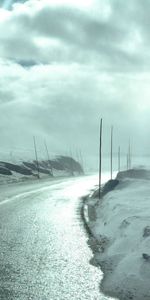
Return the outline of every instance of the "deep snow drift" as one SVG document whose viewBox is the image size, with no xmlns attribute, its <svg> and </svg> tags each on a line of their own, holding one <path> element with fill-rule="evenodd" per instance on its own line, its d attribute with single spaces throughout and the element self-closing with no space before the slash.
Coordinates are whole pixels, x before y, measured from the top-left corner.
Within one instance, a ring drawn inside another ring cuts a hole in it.
<svg viewBox="0 0 150 300">
<path fill-rule="evenodd" d="M 114 297 L 124 300 L 132 299 L 137 300 L 150 300 L 150 171 L 136 169 L 138 170 L 131 170 L 119 173 L 117 177 L 120 180 L 118 186 L 112 191 L 107 194 L 100 200 L 90 198 L 88 201 L 88 206 L 89 226 L 95 238 L 90 238 L 89 242 L 94 252 L 94 256 L 91 263 L 100 265 L 104 273 L 104 277 L 101 284 L 101 288 L 103 292 Z"/>
</svg>

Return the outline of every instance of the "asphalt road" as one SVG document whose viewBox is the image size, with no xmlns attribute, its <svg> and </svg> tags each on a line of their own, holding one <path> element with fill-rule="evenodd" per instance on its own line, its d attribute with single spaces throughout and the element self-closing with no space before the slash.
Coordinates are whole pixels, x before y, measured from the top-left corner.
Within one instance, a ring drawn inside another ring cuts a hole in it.
<svg viewBox="0 0 150 300">
<path fill-rule="evenodd" d="M 51 182 L 47 181 L 38 182 L 33 184 L 22 184 L 3 186 L 0 187 L 0 285 L 0 299 L 3 300 L 28 300 L 32 299 L 37 300 L 66 300 L 64 299 L 86 300 L 90 299 L 101 300 L 108 299 L 99 293 L 99 285 L 102 275 L 100 270 L 90 265 L 89 261 L 92 256 L 91 250 L 87 247 L 87 237 L 81 222 L 78 208 L 81 196 L 86 194 L 97 182 L 96 176 L 88 176 L 72 179 L 63 179 Z"/>
</svg>

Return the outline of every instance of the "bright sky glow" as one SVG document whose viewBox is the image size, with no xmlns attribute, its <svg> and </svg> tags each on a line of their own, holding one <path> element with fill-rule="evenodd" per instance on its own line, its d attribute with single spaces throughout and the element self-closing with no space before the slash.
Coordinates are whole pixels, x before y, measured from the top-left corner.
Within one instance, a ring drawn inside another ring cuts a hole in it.
<svg viewBox="0 0 150 300">
<path fill-rule="evenodd" d="M 10 12 L 5 9 L 0 9 L 0 22 L 2 22 L 7 19 L 10 14 Z"/>
<path fill-rule="evenodd" d="M 125 39 L 121 46 L 123 50 L 124 48 L 126 52 L 130 54 L 135 54 L 139 52 L 140 50 L 141 52 L 142 41 L 143 43 L 142 37 L 140 33 L 140 32 L 137 31 L 139 30 L 134 30 L 130 32 L 126 40 Z"/>
<path fill-rule="evenodd" d="M 35 38 L 35 40 L 34 40 L 37 46 L 39 46 L 43 48 L 45 47 L 49 47 L 51 46 L 56 47 L 61 45 L 61 42 L 59 40 L 52 38 L 54 39 L 50 39 L 43 37 L 39 37 L 41 38 Z"/>
</svg>

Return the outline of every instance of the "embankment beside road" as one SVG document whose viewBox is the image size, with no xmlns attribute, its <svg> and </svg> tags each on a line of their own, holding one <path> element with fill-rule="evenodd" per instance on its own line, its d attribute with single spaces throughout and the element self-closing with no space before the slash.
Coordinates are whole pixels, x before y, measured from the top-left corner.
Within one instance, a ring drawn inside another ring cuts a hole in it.
<svg viewBox="0 0 150 300">
<path fill-rule="evenodd" d="M 89 239 L 88 243 L 92 249 L 93 253 L 93 257 L 91 263 L 96 266 L 100 266 L 104 274 L 104 277 L 101 283 L 101 288 L 102 292 L 112 297 L 118 298 L 122 300 L 127 300 L 131 299 L 136 300 L 146 300 L 150 299 L 149 281 L 150 275 L 150 195 L 150 171 L 144 170 L 136 169 L 119 173 L 116 178 L 119 182 L 115 189 L 104 195 L 101 200 L 91 197 L 87 197 L 84 203 L 83 209 L 84 213 L 84 220 L 89 233 Z"/>
</svg>

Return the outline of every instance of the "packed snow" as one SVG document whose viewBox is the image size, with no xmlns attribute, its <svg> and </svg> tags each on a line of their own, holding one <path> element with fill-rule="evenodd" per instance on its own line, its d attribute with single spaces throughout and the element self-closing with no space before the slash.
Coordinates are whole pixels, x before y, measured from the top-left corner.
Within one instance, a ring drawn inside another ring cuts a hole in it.
<svg viewBox="0 0 150 300">
<path fill-rule="evenodd" d="M 137 300 L 150 300 L 150 171 L 141 169 L 135 169 L 118 173 L 117 178 L 119 182 L 115 189 L 106 194 L 101 200 L 92 198 L 92 196 L 88 201 L 88 224 L 93 235 L 89 240 L 89 243 L 93 251 L 94 255 L 91 263 L 95 265 L 100 265 L 103 271 L 104 275 L 101 285 L 102 291 L 106 294 L 122 300 L 126 300 L 130 299 Z"/>
</svg>

